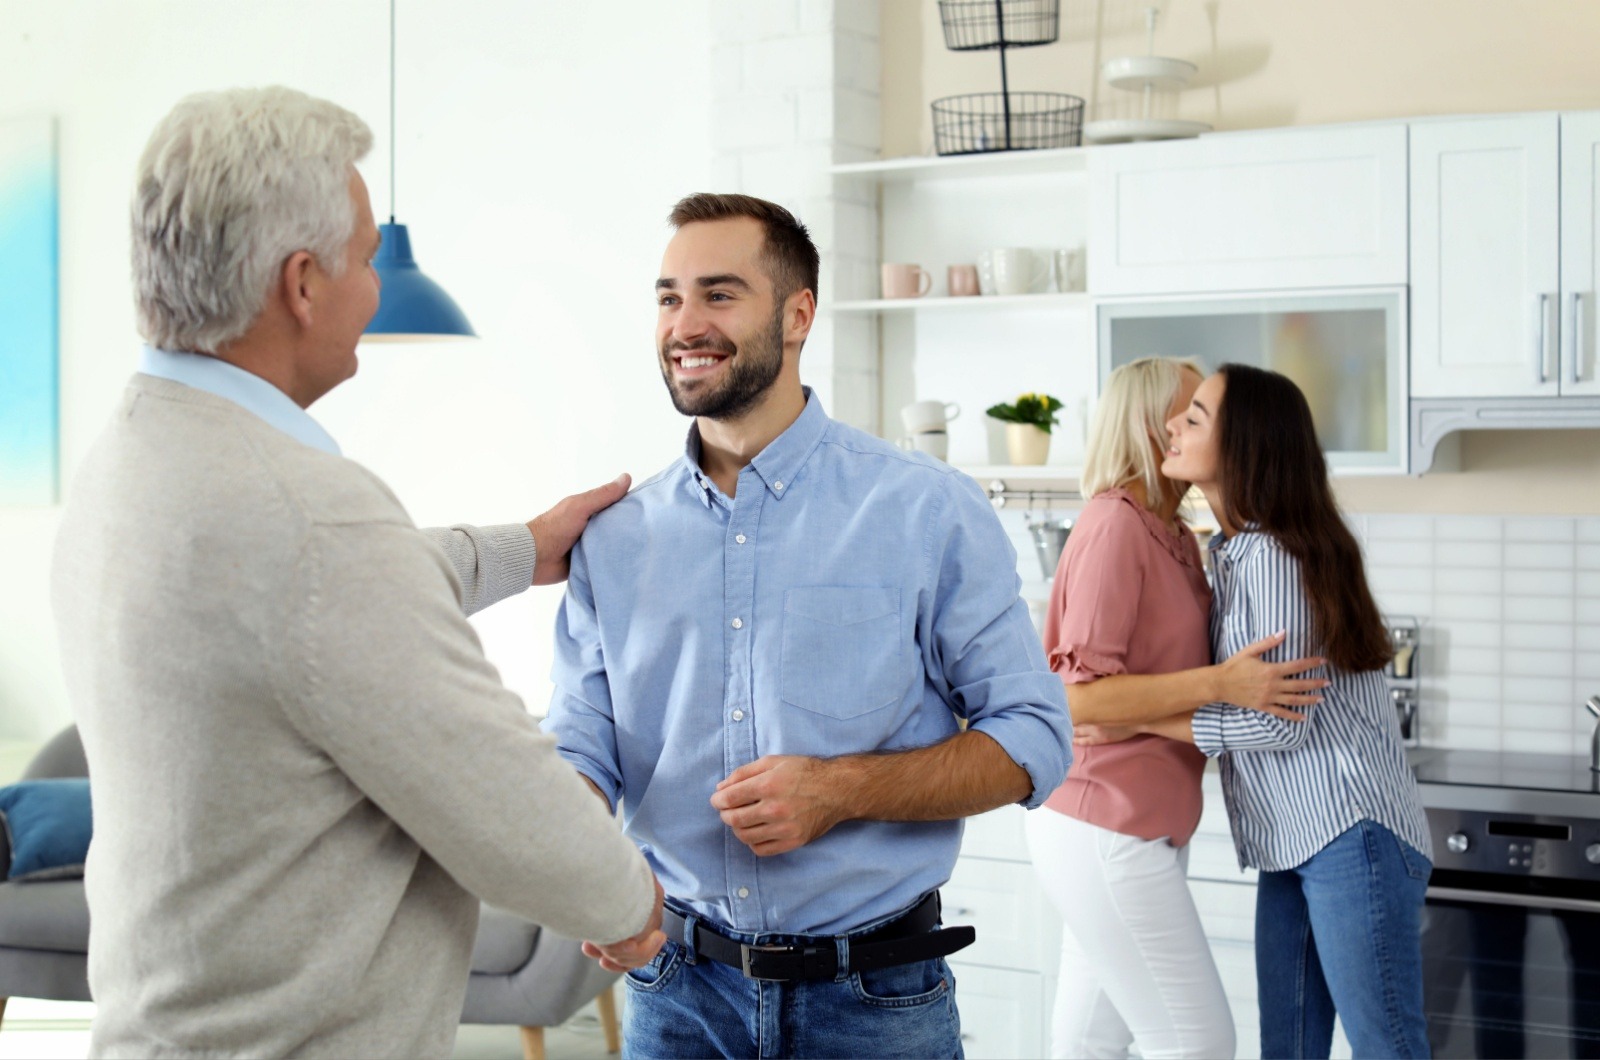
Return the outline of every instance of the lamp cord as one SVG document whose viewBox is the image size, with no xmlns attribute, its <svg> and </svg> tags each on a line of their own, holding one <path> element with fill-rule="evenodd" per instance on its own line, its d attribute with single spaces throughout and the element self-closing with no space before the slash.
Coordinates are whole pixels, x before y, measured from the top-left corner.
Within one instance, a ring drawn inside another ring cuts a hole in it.
<svg viewBox="0 0 1600 1060">
<path fill-rule="evenodd" d="M 395 97 L 396 83 L 395 74 L 396 0 L 390 0 L 390 54 L 389 58 L 390 88 L 390 139 L 389 143 L 390 163 L 390 213 L 389 222 L 392 226 L 395 222 L 396 122 L 395 118 L 396 110 Z"/>
</svg>

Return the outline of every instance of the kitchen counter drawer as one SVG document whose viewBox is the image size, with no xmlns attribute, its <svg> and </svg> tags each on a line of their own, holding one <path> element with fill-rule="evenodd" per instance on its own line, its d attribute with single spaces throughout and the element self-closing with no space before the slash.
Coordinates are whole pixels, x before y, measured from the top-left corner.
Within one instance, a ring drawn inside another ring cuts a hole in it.
<svg viewBox="0 0 1600 1060">
<path fill-rule="evenodd" d="M 942 889 L 944 917 L 947 924 L 971 924 L 977 931 L 977 942 L 957 954 L 963 963 L 1034 972 L 1053 972 L 1060 955 L 1060 918 L 1043 893 L 1030 866 L 1011 862 L 961 857 L 948 884 Z"/>
<path fill-rule="evenodd" d="M 1010 804 L 967 819 L 964 826 L 961 856 L 1025 862 L 1031 861 L 1027 848 L 1024 830 L 1025 811 L 1020 805 Z"/>
<path fill-rule="evenodd" d="M 956 999 L 961 1021 L 961 1037 L 967 1060 L 1028 1060 L 1046 1055 L 1049 1005 L 1044 977 L 1036 973 L 1027 973 L 966 965 L 953 960 L 949 962 L 957 981 Z"/>
</svg>

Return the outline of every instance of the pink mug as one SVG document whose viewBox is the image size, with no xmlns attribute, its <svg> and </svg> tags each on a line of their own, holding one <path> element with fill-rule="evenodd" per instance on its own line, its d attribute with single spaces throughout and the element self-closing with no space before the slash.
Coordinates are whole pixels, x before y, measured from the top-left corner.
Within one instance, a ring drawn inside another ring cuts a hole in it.
<svg viewBox="0 0 1600 1060">
<path fill-rule="evenodd" d="M 932 283 L 932 275 L 916 264 L 906 264 L 886 263 L 881 266 L 882 294 L 883 299 L 899 299 L 920 297 L 928 293 Z"/>
<path fill-rule="evenodd" d="M 970 264 L 950 265 L 947 270 L 947 293 L 952 297 L 976 296 L 980 294 L 979 274 L 976 265 Z"/>
</svg>

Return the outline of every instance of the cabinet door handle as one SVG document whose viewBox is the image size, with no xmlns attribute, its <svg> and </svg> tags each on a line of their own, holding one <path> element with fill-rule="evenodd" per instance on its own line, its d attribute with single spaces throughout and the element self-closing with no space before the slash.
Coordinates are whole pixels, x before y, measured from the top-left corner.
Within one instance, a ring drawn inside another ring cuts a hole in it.
<svg viewBox="0 0 1600 1060">
<path fill-rule="evenodd" d="M 1579 292 L 1572 292 L 1572 320 L 1570 349 L 1571 353 L 1570 368 L 1570 382 L 1575 385 L 1581 381 L 1581 366 L 1584 349 L 1583 306 L 1583 295 Z"/>
<path fill-rule="evenodd" d="M 1548 334 L 1548 313 L 1547 309 L 1549 297 L 1548 293 L 1539 293 L 1536 297 L 1536 327 L 1534 331 L 1536 368 L 1535 378 L 1537 384 L 1544 385 L 1549 381 L 1547 340 Z"/>
</svg>

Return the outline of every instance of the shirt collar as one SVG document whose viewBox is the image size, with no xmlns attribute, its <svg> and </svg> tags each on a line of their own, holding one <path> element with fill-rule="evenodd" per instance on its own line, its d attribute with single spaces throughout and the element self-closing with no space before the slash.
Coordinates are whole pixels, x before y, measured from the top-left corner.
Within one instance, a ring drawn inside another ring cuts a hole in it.
<svg viewBox="0 0 1600 1060">
<path fill-rule="evenodd" d="M 753 473 L 760 479 L 770 495 L 779 500 L 791 493 L 799 471 L 824 436 L 831 422 L 814 391 L 808 387 L 803 387 L 806 403 L 799 417 L 752 460 L 745 470 Z M 685 461 L 692 476 L 692 481 L 706 505 L 712 504 L 713 494 L 720 499 L 722 493 L 700 468 L 700 436 L 697 424 L 690 425 L 685 447 Z"/>
<path fill-rule="evenodd" d="M 1262 536 L 1258 524 L 1251 523 L 1238 530 L 1230 537 L 1223 534 L 1220 529 L 1208 541 L 1208 550 L 1215 559 L 1220 557 L 1233 561 L 1241 559 Z"/>
<path fill-rule="evenodd" d="M 139 372 L 199 389 L 234 403 L 302 444 L 336 456 L 342 455 L 339 445 L 312 417 L 286 394 L 264 379 L 216 357 L 192 352 L 167 350 L 146 345 L 141 352 Z"/>
</svg>

